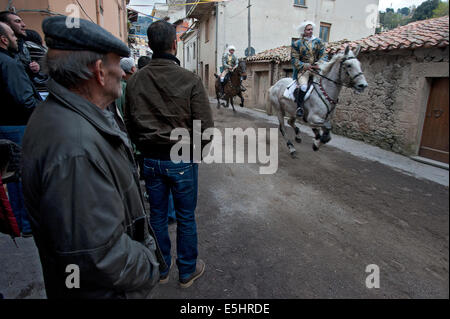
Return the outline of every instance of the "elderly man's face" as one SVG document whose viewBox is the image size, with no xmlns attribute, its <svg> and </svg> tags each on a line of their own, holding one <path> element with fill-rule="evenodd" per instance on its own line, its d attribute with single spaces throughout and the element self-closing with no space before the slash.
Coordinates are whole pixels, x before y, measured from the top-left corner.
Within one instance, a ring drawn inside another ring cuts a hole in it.
<svg viewBox="0 0 450 319">
<path fill-rule="evenodd" d="M 314 30 L 312 25 L 308 25 L 308 27 L 307 25 L 304 32 L 304 36 L 308 38 L 311 38 L 313 34 L 313 30 Z"/>
<path fill-rule="evenodd" d="M 11 27 L 16 35 L 17 36 L 22 37 L 26 37 L 27 35 L 26 30 L 26 26 L 22 19 L 18 16 L 14 14 L 9 14 L 8 17 L 8 23 Z"/>
<path fill-rule="evenodd" d="M 121 79 L 125 76 L 125 73 L 121 67 L 120 64 L 121 57 L 117 54 L 109 53 L 107 56 L 107 61 L 104 65 L 105 77 L 105 83 L 104 87 L 105 91 L 105 95 L 111 97 L 113 101 L 118 98 L 122 95 Z"/>
<path fill-rule="evenodd" d="M 232 56 L 235 52 L 235 50 L 234 49 L 230 49 L 229 51 L 231 55 L 232 53 Z"/>
</svg>

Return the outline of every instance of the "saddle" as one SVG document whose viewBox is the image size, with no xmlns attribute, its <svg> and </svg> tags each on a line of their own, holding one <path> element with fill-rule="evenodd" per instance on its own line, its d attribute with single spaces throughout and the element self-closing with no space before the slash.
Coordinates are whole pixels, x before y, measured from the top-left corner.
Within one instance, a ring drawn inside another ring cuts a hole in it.
<svg viewBox="0 0 450 319">
<path fill-rule="evenodd" d="M 300 88 L 298 87 L 297 80 L 293 80 L 293 81 L 287 88 L 284 94 L 283 94 L 285 98 L 289 99 L 295 102 L 295 96 L 298 96 Z M 307 92 L 304 98 L 304 102 L 306 102 L 309 98 L 314 88 L 312 84 L 313 84 L 313 77 L 309 78 L 308 87 L 306 92 Z"/>
</svg>

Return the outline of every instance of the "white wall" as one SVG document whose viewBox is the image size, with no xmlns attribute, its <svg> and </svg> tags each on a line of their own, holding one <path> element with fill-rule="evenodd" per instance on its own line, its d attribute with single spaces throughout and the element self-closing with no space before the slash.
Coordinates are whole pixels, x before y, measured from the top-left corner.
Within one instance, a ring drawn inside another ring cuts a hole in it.
<svg viewBox="0 0 450 319">
<path fill-rule="evenodd" d="M 299 37 L 295 28 L 304 21 L 311 20 L 317 25 L 315 35 L 319 36 L 320 22 L 331 23 L 330 42 L 346 39 L 355 40 L 375 34 L 375 23 L 369 28 L 366 23 L 369 19 L 369 15 L 375 13 L 374 17 L 376 22 L 379 0 L 306 0 L 306 7 L 294 6 L 294 0 L 251 0 L 251 44 L 255 49 L 257 53 L 269 49 L 290 44 L 293 37 Z M 227 45 L 232 44 L 236 46 L 238 56 L 242 57 L 248 45 L 248 9 L 248 0 L 233 0 L 219 5 L 219 52 L 223 53 Z M 367 13 L 368 8 L 373 10 Z"/>
<path fill-rule="evenodd" d="M 184 40 L 184 65 L 183 63 L 184 68 L 197 74 L 197 64 L 198 52 L 197 35 L 198 34 L 194 33 L 190 35 Z M 195 59 L 194 56 L 194 50 L 196 51 L 195 54 Z M 189 59 L 188 56 L 188 52 L 189 54 Z"/>
</svg>

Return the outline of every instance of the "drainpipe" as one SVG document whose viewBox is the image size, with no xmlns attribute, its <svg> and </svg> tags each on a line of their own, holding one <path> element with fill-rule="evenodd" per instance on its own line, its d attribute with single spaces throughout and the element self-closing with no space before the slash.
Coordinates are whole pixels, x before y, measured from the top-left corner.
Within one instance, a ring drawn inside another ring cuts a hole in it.
<svg viewBox="0 0 450 319">
<path fill-rule="evenodd" d="M 218 30 L 219 22 L 218 24 L 219 14 L 219 4 L 217 3 L 215 4 L 216 10 L 216 31 L 215 48 L 215 73 L 218 72 Z"/>
<path fill-rule="evenodd" d="M 95 1 L 96 9 L 96 16 L 97 22 L 96 22 L 99 26 L 100 24 L 100 5 L 99 0 L 97 0 Z"/>
</svg>

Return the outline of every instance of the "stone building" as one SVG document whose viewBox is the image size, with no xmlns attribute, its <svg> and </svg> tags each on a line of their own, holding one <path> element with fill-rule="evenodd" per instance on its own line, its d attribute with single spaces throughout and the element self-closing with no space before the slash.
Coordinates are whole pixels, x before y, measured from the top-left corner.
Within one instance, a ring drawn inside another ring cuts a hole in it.
<svg viewBox="0 0 450 319">
<path fill-rule="evenodd" d="M 393 30 L 352 42 L 344 41 L 329 44 L 328 51 L 330 56 L 340 51 L 348 44 L 355 48 L 359 43 L 362 47 L 359 59 L 370 87 L 360 96 L 347 87 L 342 90 L 333 123 L 335 133 L 366 142 L 388 150 L 422 159 L 428 159 L 449 165 L 449 120 L 448 105 L 449 83 L 449 16 L 439 18 L 415 22 Z M 290 46 L 285 46 L 263 52 L 247 59 L 247 69 L 249 76 L 246 84 L 248 88 L 246 95 L 250 107 L 262 109 L 271 114 L 272 110 L 266 109 L 265 98 L 269 87 L 281 78 L 292 76 L 292 67 L 290 61 Z"/>
</svg>

